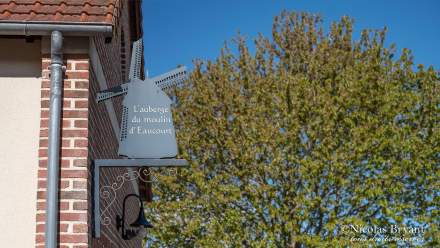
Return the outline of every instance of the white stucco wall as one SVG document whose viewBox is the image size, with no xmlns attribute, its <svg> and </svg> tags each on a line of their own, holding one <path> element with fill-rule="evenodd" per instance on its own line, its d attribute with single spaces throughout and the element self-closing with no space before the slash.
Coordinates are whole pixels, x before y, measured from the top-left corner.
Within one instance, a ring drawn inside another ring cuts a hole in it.
<svg viewBox="0 0 440 248">
<path fill-rule="evenodd" d="M 22 39 L 0 39 L 0 150 L 0 242 L 5 247 L 35 247 L 35 228 L 37 179 L 40 114 L 40 92 L 41 80 L 39 76 L 41 71 L 40 58 L 41 44 L 38 40 L 33 43 L 27 43 Z"/>
</svg>

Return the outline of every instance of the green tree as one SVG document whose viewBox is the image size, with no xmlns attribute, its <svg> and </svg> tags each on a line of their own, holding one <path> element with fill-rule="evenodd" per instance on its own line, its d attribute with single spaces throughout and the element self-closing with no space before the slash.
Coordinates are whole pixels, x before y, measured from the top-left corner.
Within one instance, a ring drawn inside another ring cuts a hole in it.
<svg viewBox="0 0 440 248">
<path fill-rule="evenodd" d="M 189 84 L 176 92 L 179 102 L 174 115 L 180 154 L 191 163 L 190 169 L 180 169 L 176 176 L 161 175 L 154 191 L 156 200 L 150 206 L 149 216 L 156 225 L 149 235 L 154 247 L 333 247 L 378 245 L 399 246 L 397 242 L 350 242 L 351 233 L 344 231 L 344 225 L 353 225 L 387 227 L 392 224 L 427 228 L 423 235 L 425 246 L 439 246 L 439 225 L 440 97 L 439 72 L 430 67 L 426 70 L 421 64 L 415 69 L 411 52 L 404 48 L 399 58 L 395 58 L 396 48 L 384 46 L 385 30 L 363 31 L 359 40 L 354 40 L 352 33 L 353 21 L 347 17 L 333 23 L 326 33 L 319 15 L 284 12 L 274 20 L 272 38 L 258 37 L 255 41 L 255 52 L 251 53 L 244 38 L 238 37 L 234 43 L 234 52 L 227 44 L 215 61 L 197 62 Z"/>
</svg>

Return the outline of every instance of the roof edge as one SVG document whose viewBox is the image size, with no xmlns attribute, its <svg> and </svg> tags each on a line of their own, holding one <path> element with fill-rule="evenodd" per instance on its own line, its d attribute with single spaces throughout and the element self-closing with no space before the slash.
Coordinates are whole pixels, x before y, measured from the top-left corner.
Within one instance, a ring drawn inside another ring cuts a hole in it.
<svg viewBox="0 0 440 248">
<path fill-rule="evenodd" d="M 0 35 L 22 35 L 26 36 L 37 35 L 50 35 L 52 31 L 56 30 L 62 32 L 66 36 L 94 36 L 100 34 L 102 34 L 108 37 L 111 37 L 113 33 L 113 25 L 108 23 L 92 23 L 70 22 L 63 22 L 59 23 L 51 22 L 40 22 L 18 21 L 0 21 Z"/>
<path fill-rule="evenodd" d="M 82 22 L 68 21 L 70 22 L 62 21 L 58 21 L 60 22 L 54 21 L 38 21 L 20 20 L 0 20 L 0 23 L 19 23 L 38 24 L 58 24 L 85 25 L 113 25 L 112 23 L 108 22 Z"/>
</svg>

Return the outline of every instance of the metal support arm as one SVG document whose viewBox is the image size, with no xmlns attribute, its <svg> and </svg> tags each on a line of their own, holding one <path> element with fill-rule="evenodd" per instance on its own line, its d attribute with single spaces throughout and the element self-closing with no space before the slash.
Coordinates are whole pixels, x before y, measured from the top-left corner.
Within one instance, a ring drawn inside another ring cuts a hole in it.
<svg viewBox="0 0 440 248">
<path fill-rule="evenodd" d="M 100 169 L 103 167 L 184 167 L 188 166 L 188 162 L 184 159 L 98 159 L 93 161 L 93 203 L 94 235 L 95 238 L 100 238 L 101 224 L 100 196 L 99 182 L 100 176 Z"/>
</svg>

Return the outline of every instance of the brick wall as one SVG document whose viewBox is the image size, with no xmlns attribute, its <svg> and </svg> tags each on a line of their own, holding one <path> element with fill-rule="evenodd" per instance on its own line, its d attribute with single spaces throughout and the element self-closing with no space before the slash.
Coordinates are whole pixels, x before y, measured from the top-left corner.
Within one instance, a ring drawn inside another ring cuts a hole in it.
<svg viewBox="0 0 440 248">
<path fill-rule="evenodd" d="M 124 241 L 115 226 L 116 215 L 122 213 L 122 201 L 126 194 L 134 193 L 133 185 L 129 182 L 125 182 L 117 192 L 117 196 L 104 216 L 108 216 L 112 222 L 108 225 L 101 225 L 101 239 L 92 238 L 92 172 L 91 163 L 93 159 L 102 158 L 117 158 L 117 150 L 118 146 L 117 137 L 112 127 L 109 115 L 104 103 L 96 103 L 96 94 L 100 89 L 93 69 L 89 64 L 89 54 L 72 55 L 66 54 L 64 63 L 66 68 L 63 84 L 63 105 L 61 138 L 60 185 L 59 204 L 60 214 L 59 237 L 60 247 L 67 248 L 102 247 L 139 247 L 142 237 L 129 241 Z M 44 247 L 44 238 L 46 215 L 47 159 L 50 86 L 49 55 L 44 55 L 42 61 L 43 74 L 41 89 L 41 114 L 37 206 L 36 247 Z M 101 187 L 117 182 L 117 177 L 127 173 L 127 169 L 115 168 L 101 170 Z M 126 214 L 129 222 L 133 221 L 138 215 L 137 201 L 128 201 Z M 102 43 L 102 52 L 117 53 L 110 44 Z M 116 112 L 121 110 L 121 99 L 114 101 Z M 101 199 L 101 209 L 105 208 L 110 203 L 104 199 Z M 103 66 L 104 71 L 110 69 Z"/>
<path fill-rule="evenodd" d="M 88 247 L 89 241 L 89 226 L 87 201 L 91 199 L 87 188 L 87 183 L 90 179 L 87 166 L 88 148 L 88 120 L 89 66 L 88 54 L 82 55 L 65 55 L 65 61 L 66 69 L 63 84 L 63 110 L 62 114 L 60 180 L 59 207 L 60 211 L 59 218 L 59 237 L 60 247 L 73 248 Z M 45 216 L 46 204 L 47 170 L 48 125 L 50 90 L 50 72 L 48 67 L 50 63 L 50 55 L 43 55 L 42 62 L 41 107 L 40 136 L 38 182 L 37 205 L 36 247 L 44 247 Z"/>
<path fill-rule="evenodd" d="M 103 247 L 140 247 L 141 237 L 128 241 L 122 240 L 120 231 L 116 230 L 115 224 L 116 214 L 122 215 L 122 200 L 128 194 L 137 192 L 131 182 L 126 182 L 118 189 L 116 198 L 111 204 L 105 199 L 101 199 L 101 211 L 108 206 L 108 210 L 102 214 L 110 218 L 111 222 L 107 225 L 101 225 L 101 238 L 97 239 L 93 238 L 92 193 L 92 160 L 100 158 L 118 158 L 117 151 L 118 146 L 117 135 L 112 126 L 110 115 L 115 115 L 120 123 L 122 108 L 122 97 L 111 99 L 115 113 L 109 113 L 104 103 L 96 103 L 96 93 L 101 90 L 97 77 L 97 72 L 101 69 L 107 88 L 123 83 L 127 79 L 133 32 L 130 31 L 128 1 L 123 1 L 119 15 L 119 19 L 111 43 L 106 43 L 104 37 L 99 37 L 92 38 L 99 58 L 101 68 L 93 68 L 89 58 L 90 51 L 83 54 L 64 54 L 66 69 L 63 84 L 63 105 L 61 141 L 62 148 L 60 166 L 60 212 L 59 237 L 60 247 L 67 248 Z M 49 71 L 50 55 L 42 56 L 41 114 L 37 206 L 36 247 L 44 247 L 46 196 L 48 125 L 50 89 L 50 78 Z M 119 177 L 127 173 L 127 169 L 118 168 L 106 169 L 101 169 L 100 186 L 105 186 L 117 182 Z M 135 220 L 139 210 L 137 201 L 133 199 L 127 202 L 127 224 Z M 66 36 L 65 41 L 71 39 Z"/>
</svg>

